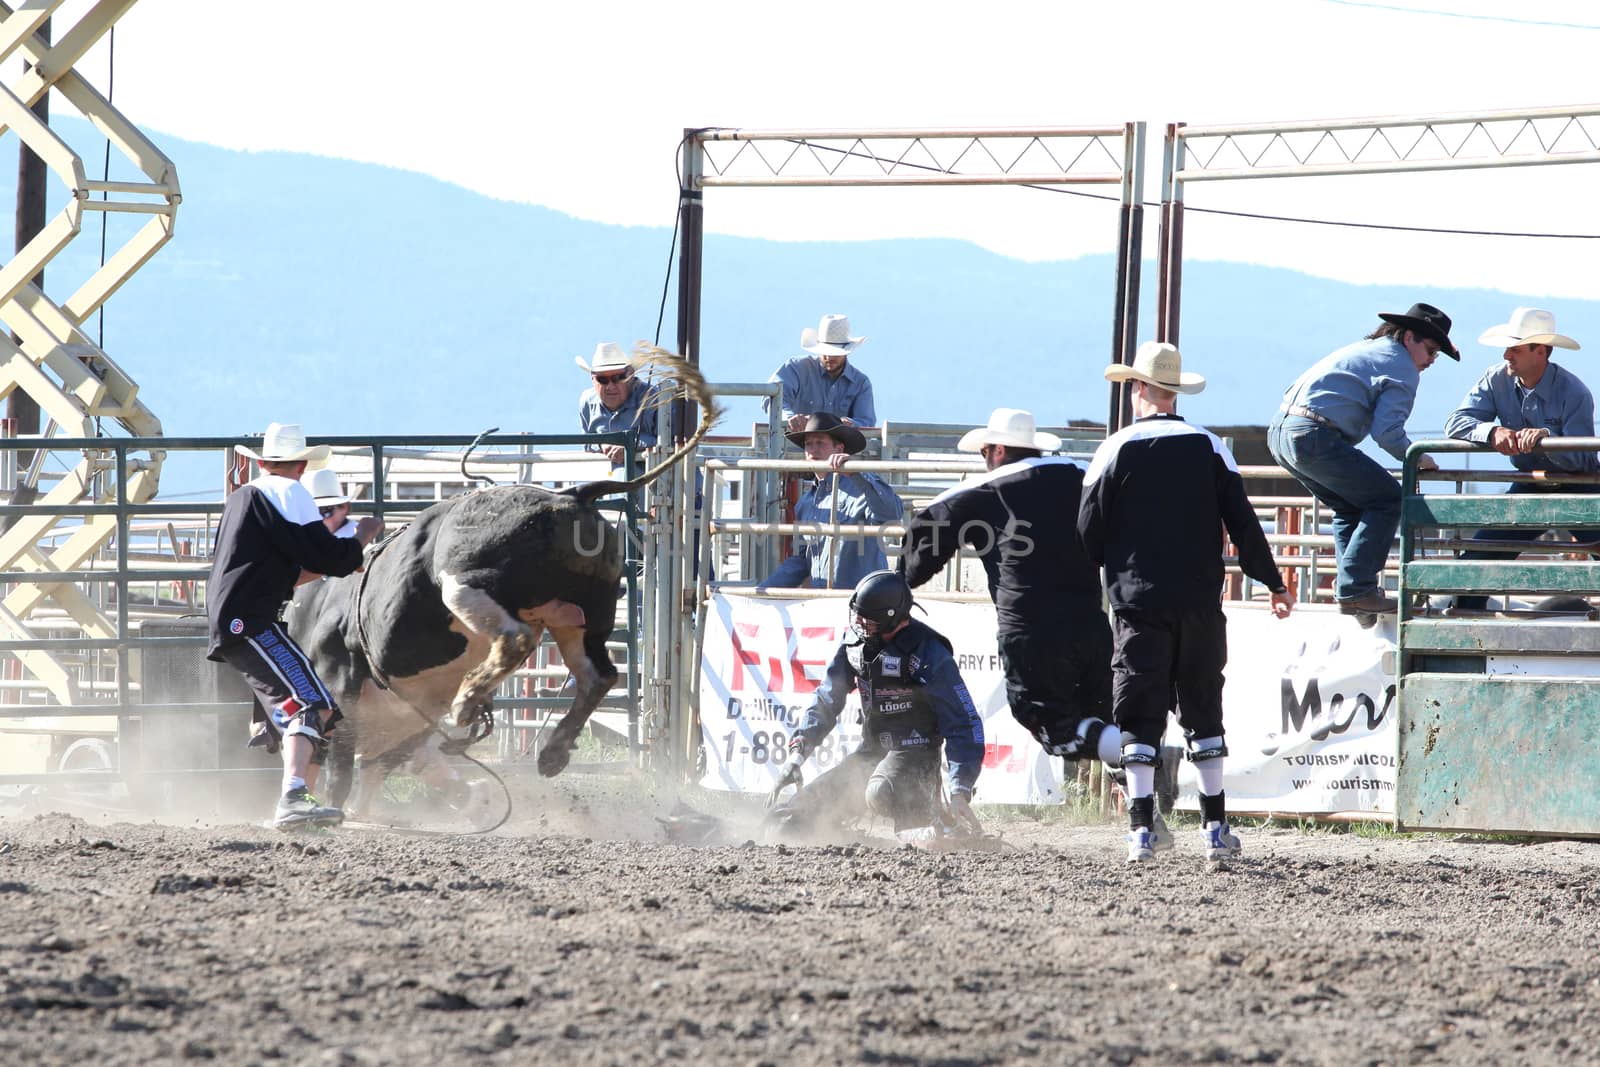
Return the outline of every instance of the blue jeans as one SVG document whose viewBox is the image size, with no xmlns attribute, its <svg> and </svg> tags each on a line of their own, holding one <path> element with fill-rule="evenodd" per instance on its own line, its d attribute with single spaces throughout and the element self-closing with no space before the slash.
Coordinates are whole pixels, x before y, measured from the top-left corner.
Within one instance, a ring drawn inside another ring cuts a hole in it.
<svg viewBox="0 0 1600 1067">
<path fill-rule="evenodd" d="M 1391 473 L 1353 446 L 1340 432 L 1302 417 L 1280 414 L 1268 428 L 1268 447 L 1277 462 L 1291 473 L 1314 497 L 1333 511 L 1332 525 L 1338 560 L 1336 596 L 1340 601 L 1363 597 L 1381 590 L 1380 576 L 1399 525 L 1401 510 L 1400 484 Z"/>
<path fill-rule="evenodd" d="M 1547 531 L 1525 528 L 1482 528 L 1470 535 L 1470 540 L 1486 542 L 1534 540 Z M 1555 485 L 1519 482 L 1511 485 L 1508 494 L 1541 493 L 1584 493 L 1592 491 L 1590 486 L 1581 484 Z M 1486 549 L 1463 550 L 1457 558 L 1464 560 L 1514 559 L 1519 553 L 1515 551 L 1497 551 Z M 1487 595 L 1464 594 L 1455 596 L 1454 607 L 1481 611 L 1487 607 Z M 1574 530 L 1570 531 L 1578 541 L 1590 543 L 1600 540 L 1600 530 Z"/>
</svg>

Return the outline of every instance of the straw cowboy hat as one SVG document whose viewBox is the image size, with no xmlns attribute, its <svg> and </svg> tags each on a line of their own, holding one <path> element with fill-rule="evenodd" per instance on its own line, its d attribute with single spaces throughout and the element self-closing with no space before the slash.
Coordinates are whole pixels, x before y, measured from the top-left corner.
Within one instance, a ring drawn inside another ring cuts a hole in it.
<svg viewBox="0 0 1600 1067">
<path fill-rule="evenodd" d="M 868 338 L 864 336 L 851 337 L 848 316 L 830 314 L 822 317 L 817 328 L 807 328 L 802 331 L 801 349 L 818 355 L 848 355 Z"/>
<path fill-rule="evenodd" d="M 317 506 L 324 507 L 350 503 L 350 497 L 343 492 L 336 472 L 330 468 L 322 468 L 308 473 L 302 477 L 301 481 L 311 493 Z"/>
<path fill-rule="evenodd" d="M 238 454 L 260 462 L 293 462 L 303 460 L 313 469 L 325 465 L 331 453 L 331 447 L 327 445 L 308 447 L 304 433 L 299 425 L 271 423 L 265 431 L 259 453 L 245 445 L 236 445 L 235 450 Z"/>
<path fill-rule="evenodd" d="M 1450 317 L 1434 306 L 1424 303 L 1415 303 L 1406 314 L 1390 313 L 1380 313 L 1379 318 L 1386 322 L 1405 327 L 1439 345 L 1441 351 L 1459 362 L 1460 353 L 1448 336 L 1451 325 Z"/>
<path fill-rule="evenodd" d="M 1555 321 L 1553 313 L 1544 309 L 1517 307 L 1507 323 L 1491 327 L 1480 336 L 1479 343 L 1493 347 L 1507 348 L 1525 344 L 1544 344 L 1577 351 L 1580 347 L 1576 341 L 1555 331 Z"/>
<path fill-rule="evenodd" d="M 834 414 L 824 412 L 810 415 L 802 429 L 785 433 L 785 437 L 797 447 L 803 447 L 806 435 L 814 433 L 823 433 L 833 438 L 843 446 L 847 454 L 854 455 L 863 451 L 866 447 L 866 437 L 859 429 L 844 422 Z"/>
<path fill-rule="evenodd" d="M 959 451 L 977 453 L 986 445 L 999 445 L 1050 452 L 1060 449 L 1061 440 L 1058 436 L 1037 430 L 1034 415 L 1025 409 L 999 408 L 993 411 L 985 427 L 973 429 L 964 434 L 957 446 Z"/>
<path fill-rule="evenodd" d="M 1139 346 L 1132 365 L 1112 364 L 1104 371 L 1105 380 L 1116 382 L 1137 380 L 1183 394 L 1198 394 L 1205 388 L 1206 380 L 1202 375 L 1182 372 L 1182 358 L 1178 347 L 1166 342 L 1148 341 Z"/>
<path fill-rule="evenodd" d="M 592 374 L 625 369 L 632 370 L 635 365 L 633 359 L 614 342 L 603 342 L 598 345 L 592 357 L 592 364 L 579 357 L 575 357 L 575 363 L 584 370 Z"/>
</svg>

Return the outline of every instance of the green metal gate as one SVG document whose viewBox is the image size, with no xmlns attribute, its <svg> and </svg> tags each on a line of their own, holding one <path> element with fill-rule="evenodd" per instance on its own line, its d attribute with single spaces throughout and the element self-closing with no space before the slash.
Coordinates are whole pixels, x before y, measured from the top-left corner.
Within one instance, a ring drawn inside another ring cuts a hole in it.
<svg viewBox="0 0 1600 1067">
<path fill-rule="evenodd" d="M 1407 830 L 1454 830 L 1600 836 L 1600 624 L 1582 598 L 1600 593 L 1600 564 L 1584 550 L 1600 546 L 1536 538 L 1548 530 L 1600 530 L 1600 487 L 1592 474 L 1557 483 L 1532 475 L 1444 470 L 1424 477 L 1508 481 L 1513 492 L 1421 492 L 1417 460 L 1424 456 L 1476 451 L 1477 445 L 1453 441 L 1414 444 L 1404 465 L 1400 586 L 1397 827 Z M 1496 546 L 1520 552 L 1519 558 L 1471 561 L 1454 557 L 1478 527 L 1526 531 L 1528 537 Z M 1501 611 L 1472 612 L 1443 607 L 1442 600 L 1458 593 L 1507 597 Z M 1547 438 L 1546 449 L 1596 449 L 1600 440 Z"/>
</svg>

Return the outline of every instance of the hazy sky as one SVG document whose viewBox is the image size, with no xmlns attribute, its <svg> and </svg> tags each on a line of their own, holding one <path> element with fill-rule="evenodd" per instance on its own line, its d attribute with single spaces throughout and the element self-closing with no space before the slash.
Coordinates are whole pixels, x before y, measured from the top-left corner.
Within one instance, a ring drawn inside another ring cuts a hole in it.
<svg viewBox="0 0 1600 1067">
<path fill-rule="evenodd" d="M 307 151 L 419 170 L 497 197 L 543 204 L 590 220 L 670 226 L 676 204 L 673 153 L 684 126 L 798 127 L 1095 125 L 1145 119 L 1152 125 L 1146 180 L 1155 197 L 1165 123 L 1213 124 L 1600 104 L 1593 56 L 1600 51 L 1600 5 L 1588 0 L 1395 0 L 1238 0 L 1219 2 L 884 3 L 814 0 L 805 4 L 444 2 L 347 0 L 269 6 L 214 0 L 142 0 L 117 24 L 115 103 L 144 127 L 238 149 Z M 706 224 L 715 231 L 785 239 L 930 235 L 963 237 L 1023 259 L 1068 258 L 1113 247 L 1116 215 L 1108 204 L 1020 189 L 708 192 Z M 1188 256 L 1263 262 L 1354 281 L 1473 285 L 1592 298 L 1599 242 L 1398 235 L 1190 216 Z M 1600 164 L 1397 177 L 1255 181 L 1191 187 L 1190 205 L 1412 225 L 1600 234 Z M 105 91 L 104 42 L 79 68 Z M 86 4 L 74 1 L 56 18 L 60 30 Z M 1155 212 L 1149 213 L 1145 252 L 1155 248 Z M 1600 117 L 1584 135 L 1600 142 Z"/>
</svg>

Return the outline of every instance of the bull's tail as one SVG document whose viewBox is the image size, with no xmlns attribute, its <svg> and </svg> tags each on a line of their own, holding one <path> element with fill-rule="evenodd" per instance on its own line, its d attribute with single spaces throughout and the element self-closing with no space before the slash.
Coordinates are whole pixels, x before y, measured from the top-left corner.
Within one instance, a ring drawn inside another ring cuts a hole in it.
<svg viewBox="0 0 1600 1067">
<path fill-rule="evenodd" d="M 632 492 L 649 484 L 691 452 L 723 414 L 698 367 L 663 349 L 640 342 L 632 362 L 636 372 L 648 367 L 660 368 L 677 384 L 677 389 L 660 391 L 659 402 L 670 403 L 681 395 L 699 406 L 701 411 L 700 421 L 694 433 L 659 464 L 632 480 L 592 482 L 576 487 L 572 492 L 581 502 L 589 502 L 605 496 Z"/>
</svg>

